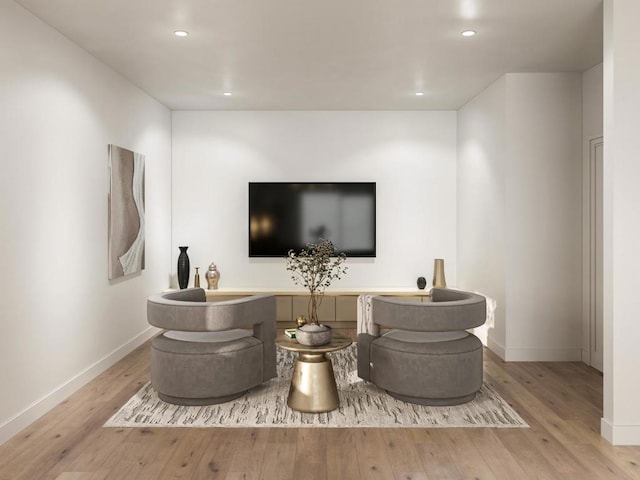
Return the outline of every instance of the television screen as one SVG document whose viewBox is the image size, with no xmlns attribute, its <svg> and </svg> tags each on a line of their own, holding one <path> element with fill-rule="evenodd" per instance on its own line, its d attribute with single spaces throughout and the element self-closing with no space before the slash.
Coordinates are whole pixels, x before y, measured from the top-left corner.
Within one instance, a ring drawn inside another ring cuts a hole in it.
<svg viewBox="0 0 640 480">
<path fill-rule="evenodd" d="M 250 182 L 249 187 L 249 257 L 272 257 L 285 256 L 291 248 L 298 251 L 310 243 L 315 243 L 322 239 L 331 240 L 338 251 L 352 257 L 376 257 L 376 184 L 372 182 L 364 183 L 266 183 Z"/>
</svg>

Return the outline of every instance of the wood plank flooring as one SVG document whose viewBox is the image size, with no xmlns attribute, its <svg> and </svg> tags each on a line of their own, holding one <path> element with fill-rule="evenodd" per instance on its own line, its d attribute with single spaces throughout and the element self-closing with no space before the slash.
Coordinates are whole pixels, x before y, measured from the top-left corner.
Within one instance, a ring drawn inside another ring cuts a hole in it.
<svg viewBox="0 0 640 480">
<path fill-rule="evenodd" d="M 281 428 L 222 429 L 162 428 L 102 428 L 103 423 L 149 379 L 149 346 L 148 342 L 63 402 L 50 412 L 0 447 L 0 480 L 212 479 L 229 480 L 251 479 L 280 480 L 373 480 L 476 479 L 489 480 L 551 479 L 586 480 L 593 479 L 640 480 L 640 447 L 613 447 L 600 437 L 599 426 L 602 413 L 602 376 L 582 363 L 505 363 L 485 349 L 485 376 L 530 425 L 530 429 L 365 429 Z"/>
</svg>

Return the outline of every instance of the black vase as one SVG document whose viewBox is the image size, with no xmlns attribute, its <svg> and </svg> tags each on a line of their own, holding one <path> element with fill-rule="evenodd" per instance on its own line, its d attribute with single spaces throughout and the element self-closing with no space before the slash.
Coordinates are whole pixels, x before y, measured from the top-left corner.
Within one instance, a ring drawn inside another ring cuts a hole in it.
<svg viewBox="0 0 640 480">
<path fill-rule="evenodd" d="M 423 289 L 426 287 L 426 279 L 423 277 L 418 277 L 417 282 L 417 284 L 418 288 L 422 290 Z"/>
<path fill-rule="evenodd" d="M 190 261 L 187 252 L 188 246 L 179 246 L 180 252 L 178 257 L 177 264 L 177 271 L 178 283 L 181 290 L 187 288 L 189 282 L 190 268 Z"/>
</svg>

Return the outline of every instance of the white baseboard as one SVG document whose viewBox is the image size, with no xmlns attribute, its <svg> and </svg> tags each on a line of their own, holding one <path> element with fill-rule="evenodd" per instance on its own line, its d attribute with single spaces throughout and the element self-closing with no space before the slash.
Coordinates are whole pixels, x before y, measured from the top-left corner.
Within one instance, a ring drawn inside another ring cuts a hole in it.
<svg viewBox="0 0 640 480">
<path fill-rule="evenodd" d="M 601 436 L 606 440 L 613 445 L 622 446 L 640 446 L 640 425 L 613 425 L 606 418 L 601 418 Z"/>
<path fill-rule="evenodd" d="M 551 361 L 582 361 L 582 348 L 568 349 L 519 349 L 507 348 L 499 343 L 489 335 L 487 342 L 487 347 L 505 361 L 533 362 L 532 361 L 540 362 Z"/>
<path fill-rule="evenodd" d="M 489 335 L 487 338 L 487 347 L 497 355 L 503 360 L 505 360 L 505 347 L 496 341 Z"/>
<path fill-rule="evenodd" d="M 584 349 L 584 347 L 581 351 L 581 358 L 582 362 L 588 364 L 586 365 L 590 365 L 590 352 L 588 349 Z"/>
<path fill-rule="evenodd" d="M 506 349 L 504 361 L 532 362 L 551 362 L 574 361 L 582 361 L 582 351 L 579 349 Z"/>
<path fill-rule="evenodd" d="M 54 390 L 32 404 L 0 426 L 0 445 L 1 445 L 61 402 L 82 387 L 155 335 L 159 330 L 155 327 L 150 326 L 130 340 L 102 358 Z"/>
</svg>

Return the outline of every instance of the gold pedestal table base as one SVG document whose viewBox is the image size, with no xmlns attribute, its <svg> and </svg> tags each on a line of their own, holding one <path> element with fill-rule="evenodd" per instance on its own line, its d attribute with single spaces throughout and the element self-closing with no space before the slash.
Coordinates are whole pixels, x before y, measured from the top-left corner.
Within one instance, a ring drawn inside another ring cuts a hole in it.
<svg viewBox="0 0 640 480">
<path fill-rule="evenodd" d="M 275 344 L 280 348 L 299 353 L 295 363 L 287 402 L 289 407 L 300 412 L 311 413 L 327 412 L 336 409 L 339 405 L 339 399 L 332 364 L 326 353 L 337 351 L 347 347 L 352 343 L 348 337 L 338 334 L 334 334 L 331 343 L 320 346 L 306 346 L 284 336 L 278 337 Z"/>
</svg>

